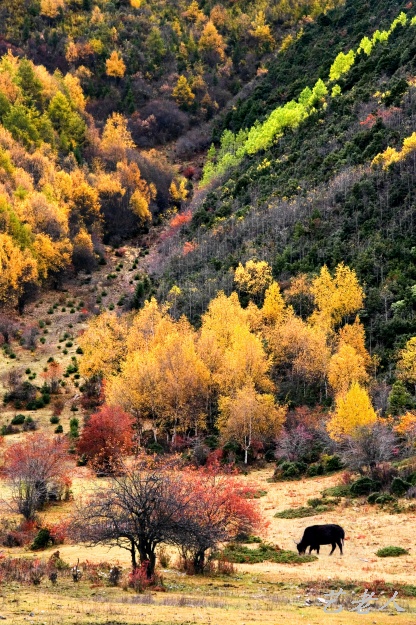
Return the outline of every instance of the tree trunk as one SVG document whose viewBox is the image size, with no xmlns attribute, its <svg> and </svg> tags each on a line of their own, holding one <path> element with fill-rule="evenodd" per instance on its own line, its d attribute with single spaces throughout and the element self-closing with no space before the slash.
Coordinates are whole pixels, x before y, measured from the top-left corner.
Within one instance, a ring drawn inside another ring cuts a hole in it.
<svg viewBox="0 0 416 625">
<path fill-rule="evenodd" d="M 244 463 L 247 464 L 248 462 L 248 449 L 246 446 L 245 450 L 245 454 Z"/>
<path fill-rule="evenodd" d="M 137 563 L 135 546 L 133 542 L 131 544 L 130 554 L 131 552 L 132 568 L 134 572 L 137 568 Z"/>
<path fill-rule="evenodd" d="M 197 574 L 201 574 L 204 572 L 205 560 L 205 551 L 201 550 L 194 553 L 193 560 L 194 573 Z"/>
<path fill-rule="evenodd" d="M 140 548 L 140 562 L 143 566 L 143 563 L 147 562 L 147 566 L 146 573 L 147 578 L 150 579 L 153 577 L 155 571 L 156 559 L 156 555 L 154 550 L 151 546 L 147 546 L 147 545 Z"/>
</svg>

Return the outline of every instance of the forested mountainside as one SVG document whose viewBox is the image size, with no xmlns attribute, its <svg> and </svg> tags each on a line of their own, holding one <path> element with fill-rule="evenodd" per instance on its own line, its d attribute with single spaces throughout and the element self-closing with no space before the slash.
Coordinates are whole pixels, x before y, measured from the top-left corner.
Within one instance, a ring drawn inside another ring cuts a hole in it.
<svg viewBox="0 0 416 625">
<path fill-rule="evenodd" d="M 129 276 L 122 263 L 115 268 L 128 279 L 128 292 L 118 293 L 118 316 L 106 307 L 96 285 L 96 303 L 82 315 L 102 314 L 86 335 L 80 369 L 85 380 L 104 380 L 109 399 L 133 413 L 142 411 L 170 429 L 179 417 L 176 395 L 168 409 L 166 362 L 169 345 L 181 359 L 173 379 L 182 377 L 189 396 L 180 413 L 193 415 L 185 429 L 214 428 L 219 413 L 231 410 L 226 401 L 278 401 L 287 406 L 326 404 L 330 408 L 353 383 L 361 384 L 381 413 L 414 407 L 412 372 L 403 362 L 416 330 L 416 245 L 414 228 L 415 174 L 416 15 L 412 3 L 367 0 L 298 2 L 254 3 L 168 3 L 46 0 L 2 3 L 4 55 L 0 58 L 0 300 L 3 310 L 23 309 L 41 289 L 55 289 L 81 271 L 92 272 L 109 260 L 109 251 L 130 240 L 139 248 Z M 152 409 L 134 371 L 146 370 L 161 393 Z M 156 333 L 151 342 L 139 336 L 150 322 Z M 217 325 L 219 320 L 234 325 L 224 337 Z M 147 360 L 142 362 L 135 342 L 146 345 Z M 236 367 L 243 372 L 231 382 L 226 371 Z M 338 367 L 349 384 L 344 388 L 333 369 Z M 133 319 L 130 309 L 144 309 Z M 138 366 L 130 371 L 126 356 Z M 344 372 L 343 361 L 356 364 Z M 93 387 L 102 401 L 101 384 Z M 254 366 L 252 348 L 260 360 Z"/>
<path fill-rule="evenodd" d="M 172 155 L 191 156 L 209 145 L 211 130 L 208 124 L 201 133 L 201 122 L 206 122 L 261 70 L 263 59 L 290 45 L 291 41 L 302 33 L 303 25 L 339 3 L 334 0 L 318 0 L 299 3 L 278 2 L 271 7 L 250 2 L 240 4 L 186 3 L 106 2 L 68 2 L 61 0 L 1 2 L 0 74 L 1 220 L 0 256 L 3 270 L 0 280 L 0 302 L 4 305 L 18 305 L 20 312 L 42 284 L 56 285 L 82 268 L 90 270 L 104 260 L 102 242 L 117 245 L 128 238 L 145 233 L 166 213 L 175 212 L 190 195 L 192 184 L 172 167 L 172 159 L 159 149 L 139 150 L 135 148 L 153 148 L 177 140 Z M 198 175 L 192 166 L 188 171 L 188 180 Z"/>
<path fill-rule="evenodd" d="M 197 320 L 218 288 L 230 292 L 234 284 L 234 269 L 251 259 L 266 260 L 291 302 L 308 300 L 299 283 L 295 297 L 292 277 L 301 273 L 305 282 L 325 264 L 331 271 L 342 261 L 354 269 L 366 292 L 365 304 L 360 316 L 366 327 L 368 348 L 380 358 L 379 371 L 391 372 L 397 351 L 415 332 L 416 281 L 415 196 L 415 114 L 416 30 L 413 3 L 351 0 L 304 26 L 301 37 L 272 59 L 254 92 L 217 120 L 200 187 L 181 231 L 170 229 L 153 264 L 159 274 L 161 297 L 165 297 L 172 285 L 179 287 L 175 308 Z M 303 303 L 303 316 L 309 315 L 308 306 Z"/>
<path fill-rule="evenodd" d="M 142 147 L 149 147 L 179 138 L 191 127 L 213 117 L 245 84 L 262 71 L 263 59 L 282 47 L 287 47 L 302 31 L 302 27 L 330 8 L 342 4 L 342 0 L 281 0 L 272 3 L 249 0 L 224 2 L 177 0 L 172 2 L 140 0 L 5 0 L 0 6 L 0 17 L 4 39 L 0 44 L 4 49 L 10 44 L 18 54 L 25 54 L 37 64 L 43 64 L 50 71 L 70 72 L 79 79 L 89 99 L 87 108 L 97 121 L 104 121 L 114 110 L 130 116 L 129 123 L 135 142 Z M 192 146 L 182 145 L 183 149 L 205 147 L 199 132 L 192 139 Z"/>
</svg>

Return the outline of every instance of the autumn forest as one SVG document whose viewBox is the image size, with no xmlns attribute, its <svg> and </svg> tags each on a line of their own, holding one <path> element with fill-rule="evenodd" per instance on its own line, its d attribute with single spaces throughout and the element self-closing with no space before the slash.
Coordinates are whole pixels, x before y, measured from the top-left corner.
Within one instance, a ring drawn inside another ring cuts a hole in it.
<svg viewBox="0 0 416 625">
<path fill-rule="evenodd" d="M 4 618 L 24 623 L 20 600 L 48 623 L 100 624 L 137 623 L 138 607 L 146 625 L 196 624 L 195 606 L 200 606 L 202 622 L 274 623 L 276 609 L 295 622 L 322 623 L 320 598 L 341 585 L 349 595 L 342 604 L 354 623 L 354 594 L 365 587 L 384 594 L 397 589 L 406 606 L 396 620 L 404 623 L 416 609 L 412 525 L 416 510 L 416 16 L 414 3 L 395 0 L 224 0 L 3 0 L 0 4 L 0 517 L 0 590 L 4 585 Z M 345 557 L 302 552 L 299 541 L 306 525 L 340 523 L 346 529 Z"/>
</svg>

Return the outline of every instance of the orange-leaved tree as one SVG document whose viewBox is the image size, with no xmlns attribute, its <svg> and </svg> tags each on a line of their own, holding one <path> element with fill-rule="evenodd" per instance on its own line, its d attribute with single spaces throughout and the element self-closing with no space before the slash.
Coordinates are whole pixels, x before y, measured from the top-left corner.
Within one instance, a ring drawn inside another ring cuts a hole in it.
<svg viewBox="0 0 416 625">
<path fill-rule="evenodd" d="M 110 473 L 118 468 L 121 456 L 130 454 L 133 448 L 133 417 L 118 407 L 114 406 L 104 405 L 95 413 L 90 416 L 83 429 L 77 444 L 78 453 L 85 456 L 95 470 Z"/>
</svg>

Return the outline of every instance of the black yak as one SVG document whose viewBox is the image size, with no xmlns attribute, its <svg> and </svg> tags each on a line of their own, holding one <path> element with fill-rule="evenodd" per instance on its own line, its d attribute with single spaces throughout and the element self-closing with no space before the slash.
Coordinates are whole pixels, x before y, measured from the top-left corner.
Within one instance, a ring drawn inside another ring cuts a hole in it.
<svg viewBox="0 0 416 625">
<path fill-rule="evenodd" d="M 341 555 L 343 554 L 342 547 L 344 541 L 345 533 L 342 527 L 336 524 L 326 524 L 324 525 L 315 525 L 307 527 L 304 531 L 303 537 L 297 545 L 299 555 L 304 554 L 308 546 L 309 548 L 309 554 L 315 549 L 319 555 L 320 545 L 332 544 L 332 549 L 329 555 L 333 554 L 337 544 L 339 548 Z"/>
</svg>

